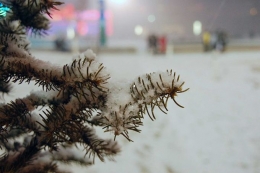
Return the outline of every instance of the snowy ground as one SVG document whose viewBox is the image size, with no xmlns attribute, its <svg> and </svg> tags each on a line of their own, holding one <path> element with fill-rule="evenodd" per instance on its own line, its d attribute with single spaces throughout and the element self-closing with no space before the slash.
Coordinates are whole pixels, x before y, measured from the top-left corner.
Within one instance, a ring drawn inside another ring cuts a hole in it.
<svg viewBox="0 0 260 173">
<path fill-rule="evenodd" d="M 98 56 L 99 60 L 111 71 L 111 76 L 117 78 L 130 80 L 142 74 L 160 70 L 172 69 L 178 73 L 185 82 L 185 86 L 191 88 L 188 92 L 181 94 L 177 97 L 177 101 L 186 108 L 180 108 L 172 102 L 169 102 L 169 113 L 166 115 L 158 111 L 157 116 L 157 120 L 153 122 L 147 117 L 144 122 L 144 126 L 141 133 L 131 133 L 131 138 L 134 142 L 128 142 L 123 138 L 117 138 L 122 147 L 122 151 L 120 155 L 115 158 L 115 162 L 107 160 L 104 164 L 97 160 L 95 165 L 87 168 L 77 167 L 67 167 L 74 172 L 81 173 L 89 172 L 94 173 L 260 173 L 260 116 L 260 52 L 245 52 L 243 53 L 228 53 L 220 54 L 216 53 L 200 54 L 175 54 L 164 56 L 154 56 L 146 54 L 134 55 L 135 54 L 117 55 L 102 55 Z M 57 63 L 61 65 L 67 63 L 73 58 L 68 54 L 49 52 L 33 52 L 36 57 Z M 23 96 L 27 94 L 31 88 L 26 85 L 21 85 L 12 96 Z M 113 135 L 108 134 L 112 139 Z"/>
</svg>

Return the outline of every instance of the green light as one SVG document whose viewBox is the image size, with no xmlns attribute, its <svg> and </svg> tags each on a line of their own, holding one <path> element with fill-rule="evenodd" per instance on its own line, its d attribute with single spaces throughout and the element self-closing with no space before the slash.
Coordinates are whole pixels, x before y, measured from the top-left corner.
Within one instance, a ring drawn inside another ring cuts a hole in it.
<svg viewBox="0 0 260 173">
<path fill-rule="evenodd" d="M 0 16 L 2 16 L 6 17 L 8 11 L 10 11 L 10 8 L 9 7 L 5 7 L 1 2 L 0 4 Z"/>
</svg>

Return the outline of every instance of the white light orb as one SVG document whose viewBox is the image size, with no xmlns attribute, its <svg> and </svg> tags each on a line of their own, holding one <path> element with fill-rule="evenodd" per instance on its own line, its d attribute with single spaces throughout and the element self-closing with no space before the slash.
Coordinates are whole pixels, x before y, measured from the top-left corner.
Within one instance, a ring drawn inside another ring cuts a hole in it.
<svg viewBox="0 0 260 173">
<path fill-rule="evenodd" d="M 153 23 L 156 19 L 154 15 L 149 15 L 148 17 L 148 21 L 151 23 Z"/>
<path fill-rule="evenodd" d="M 193 31 L 194 35 L 198 35 L 197 36 L 201 34 L 202 30 L 202 23 L 199 21 L 195 21 L 193 24 Z"/>
<path fill-rule="evenodd" d="M 135 26 L 135 27 L 134 31 L 136 35 L 141 35 L 143 32 L 143 27 L 139 25 Z"/>
<path fill-rule="evenodd" d="M 155 15 L 151 15 L 153 14 L 149 15 L 147 19 L 148 19 L 149 22 L 153 23 L 154 22 L 156 18 L 155 19 Z"/>
</svg>

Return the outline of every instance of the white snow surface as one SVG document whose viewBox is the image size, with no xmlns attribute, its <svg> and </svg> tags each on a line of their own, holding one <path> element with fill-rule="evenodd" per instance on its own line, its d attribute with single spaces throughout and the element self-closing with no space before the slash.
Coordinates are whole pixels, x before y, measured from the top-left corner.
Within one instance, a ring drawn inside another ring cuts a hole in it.
<svg viewBox="0 0 260 173">
<path fill-rule="evenodd" d="M 97 60 L 103 63 L 111 73 L 111 81 L 130 81 L 135 79 L 139 75 L 150 72 L 172 70 L 179 74 L 181 80 L 185 81 L 184 90 L 187 86 L 190 90 L 181 94 L 175 99 L 186 108 L 179 108 L 173 101 L 169 101 L 168 106 L 169 110 L 167 115 L 157 110 L 155 111 L 156 121 L 151 121 L 148 116 L 144 120 L 144 125 L 141 133 L 130 132 L 130 138 L 135 142 L 129 142 L 123 137 L 116 138 L 122 147 L 122 152 L 114 158 L 115 161 L 106 160 L 106 162 L 95 160 L 95 165 L 88 167 L 67 166 L 67 170 L 77 173 L 85 173 L 89 172 L 94 173 L 260 173 L 260 116 L 260 52 L 230 52 L 221 54 L 214 52 L 213 53 L 197 54 L 173 54 L 164 56 L 162 55 L 155 56 L 148 54 L 105 54 L 97 55 Z M 36 51 L 32 53 L 38 58 L 61 65 L 69 63 L 73 60 L 73 55 L 65 53 Z M 23 84 L 18 86 L 12 94 L 8 97 L 5 96 L 5 101 L 18 97 L 23 97 L 30 93 L 31 88 L 35 91 L 40 90 L 32 85 Z M 97 130 L 103 136 L 113 138 L 113 134 L 108 133 L 104 136 L 101 130 Z"/>
</svg>

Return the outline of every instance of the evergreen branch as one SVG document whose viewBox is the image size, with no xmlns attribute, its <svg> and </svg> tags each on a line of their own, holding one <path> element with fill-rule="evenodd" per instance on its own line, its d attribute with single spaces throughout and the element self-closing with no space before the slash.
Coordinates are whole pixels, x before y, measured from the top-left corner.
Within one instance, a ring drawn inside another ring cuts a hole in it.
<svg viewBox="0 0 260 173">
<path fill-rule="evenodd" d="M 92 156 L 94 161 L 95 155 L 97 155 L 100 160 L 103 161 L 104 161 L 104 157 L 111 157 L 115 155 L 120 152 L 120 149 L 117 143 L 117 142 L 110 140 L 106 140 L 100 139 L 97 137 L 92 129 L 88 128 L 85 125 L 84 129 L 79 129 L 81 136 L 82 143 L 85 144 L 86 156 L 87 154 L 90 158 Z"/>
<path fill-rule="evenodd" d="M 21 7 L 19 8 L 24 7 L 29 13 L 38 12 L 45 13 L 49 15 L 49 16 L 51 15 L 49 10 L 55 9 L 53 10 L 58 10 L 56 6 L 62 5 L 63 3 L 64 2 L 49 0 L 17 0 L 13 2 L 17 4 Z"/>
<path fill-rule="evenodd" d="M 29 50 L 29 43 L 25 36 L 21 34 L 16 34 L 10 33 L 0 32 L 0 55 L 2 55 L 1 58 L 2 59 L 1 62 L 2 62 L 4 57 L 8 57 L 13 56 L 18 57 L 22 57 L 22 58 L 27 56 L 30 55 Z M 21 32 L 16 30 L 12 32 Z M 15 22 L 11 24 L 17 25 L 15 23 Z"/>
<path fill-rule="evenodd" d="M 6 19 L 2 19 L 4 20 L 0 21 L 0 30 L 1 34 L 12 34 L 19 35 L 21 37 L 25 37 L 26 32 L 25 27 L 21 25 L 21 24 L 18 20 L 12 21 Z"/>
<path fill-rule="evenodd" d="M 51 14 L 49 10 L 51 9 L 58 10 L 56 6 L 62 5 L 63 3 L 59 1 L 47 0 L 42 0 L 40 3 L 41 11 L 47 13 L 51 18 Z M 37 1 L 35 0 L 34 0 L 32 1 Z"/>
<path fill-rule="evenodd" d="M 24 98 L 15 100 L 10 103 L 0 105 L 0 145 L 6 152 L 0 158 L 0 172 L 19 172 L 23 173 L 40 172 L 65 172 L 58 169 L 56 162 L 71 163 L 76 163 L 87 166 L 93 163 L 96 156 L 102 161 L 119 153 L 120 149 L 116 141 L 100 139 L 89 125 L 102 127 L 105 131 L 113 131 L 116 136 L 120 134 L 131 142 L 128 130 L 140 132 L 139 127 L 143 125 L 142 120 L 147 113 L 151 120 L 155 120 L 154 108 L 157 108 L 164 113 L 168 112 L 167 104 L 170 97 L 179 107 L 183 107 L 175 99 L 178 94 L 188 91 L 181 88 L 184 84 L 177 75 L 170 70 L 165 73 L 153 73 L 138 77 L 126 87 L 125 82 L 122 86 L 117 83 L 108 84 L 109 75 L 103 64 L 95 61 L 95 54 L 89 50 L 81 54 L 70 63 L 59 67 L 32 57 L 29 51 L 29 43 L 26 36 L 30 31 L 37 34 L 46 33 L 50 22 L 46 14 L 51 17 L 50 11 L 63 3 L 53 0 L 9 0 L 0 0 L 4 4 L 12 9 L 3 13 L 7 17 L 0 19 L 0 92 L 9 93 L 11 88 L 8 82 L 21 83 L 34 81 L 44 91 L 34 92 Z M 79 157 L 71 148 L 78 144 L 83 145 L 85 156 L 93 157 L 93 162 L 87 157 Z M 16 140 L 19 136 L 24 137 L 23 143 L 11 140 L 12 136 Z M 33 112 L 39 105 L 43 108 L 39 114 Z"/>
<path fill-rule="evenodd" d="M 40 149 L 38 146 L 38 142 L 36 138 L 30 141 L 32 142 L 26 148 L 22 148 L 14 154 L 11 155 L 9 154 L 2 158 L 1 157 L 0 164 L 0 172 L 20 172 L 21 169 L 27 165 L 32 161 L 33 157 L 35 157 L 40 150 Z"/>
<path fill-rule="evenodd" d="M 49 10 L 53 9 L 57 10 L 56 6 L 63 4 L 62 2 L 50 0 L 12 0 L 11 6 L 12 12 L 11 16 L 9 20 L 18 20 L 22 22 L 20 23 L 28 29 L 32 29 L 32 31 L 36 33 L 40 33 L 44 32 L 49 29 L 49 23 L 50 25 L 49 19 L 44 16 L 44 14 L 51 16 L 50 12 Z"/>
<path fill-rule="evenodd" d="M 67 164 L 74 163 L 78 164 L 82 166 L 89 166 L 93 164 L 93 162 L 84 156 L 84 154 L 80 151 L 81 153 L 71 146 L 59 146 L 58 150 L 53 152 L 52 156 L 51 154 L 52 160 L 54 160 L 63 163 Z"/>
<path fill-rule="evenodd" d="M 1 91 L 4 95 L 6 93 L 7 94 L 11 91 L 12 87 L 10 83 L 8 83 L 4 82 L 1 78 L 0 80 L 0 93 Z"/>
<path fill-rule="evenodd" d="M 130 86 L 130 91 L 119 89 L 115 89 L 118 96 L 113 96 L 111 101 L 108 95 L 107 107 L 102 111 L 102 116 L 89 121 L 94 124 L 103 126 L 105 129 L 105 131 L 114 131 L 115 135 L 121 134 L 131 141 L 127 134 L 127 130 L 133 130 L 137 132 L 141 132 L 138 128 L 142 123 L 141 119 L 146 112 L 152 121 L 155 119 L 154 110 L 156 106 L 164 113 L 168 112 L 167 105 L 168 99 L 171 98 L 178 106 L 183 108 L 175 99 L 178 93 L 182 93 L 188 90 L 188 89 L 183 90 L 182 88 L 185 82 L 180 81 L 180 77 L 175 75 L 177 74 L 171 72 L 173 70 L 162 73 L 157 73 L 147 74 L 142 77 L 138 77 Z M 118 98 L 122 95 L 129 95 L 132 97 L 125 100 L 125 102 L 114 100 L 114 98 Z M 114 95 L 116 94 L 113 92 Z"/>
<path fill-rule="evenodd" d="M 47 112 L 43 111 L 44 115 L 42 115 L 43 122 L 42 123 L 38 122 L 45 130 L 43 131 L 41 136 L 39 140 L 40 141 L 51 148 L 56 145 L 57 142 L 61 141 L 70 142 L 74 141 L 73 137 L 68 138 L 68 134 L 73 134 L 75 133 L 73 129 L 75 129 L 75 123 L 81 123 L 79 124 L 86 122 L 87 119 L 92 116 L 92 113 L 96 111 L 94 108 L 95 104 L 91 106 L 90 102 L 85 102 L 85 100 L 79 100 L 74 97 L 75 98 L 71 97 L 73 98 L 66 104 L 57 106 L 52 106 L 50 107 L 50 111 L 46 110 L 46 111 Z M 87 109 L 89 107 L 92 109 Z M 78 133 L 77 130 L 76 133 Z"/>
<path fill-rule="evenodd" d="M 0 108 L 0 125 L 2 128 L 0 132 L 0 134 L 8 132 L 8 130 L 11 130 L 17 128 L 26 129 L 26 132 L 28 132 L 32 131 L 36 134 L 40 134 L 39 127 L 32 118 L 32 116 L 25 103 L 21 100 L 16 100 L 16 102 L 12 102 L 6 105 L 2 105 Z M 2 137 L 5 137 L 7 135 L 2 135 Z"/>
<path fill-rule="evenodd" d="M 25 81 L 25 80 L 29 82 L 33 79 L 36 79 L 36 84 L 41 85 L 43 89 L 50 90 L 59 88 L 63 90 L 69 88 L 72 90 L 80 89 L 86 87 L 91 91 L 93 87 L 101 92 L 106 90 L 105 84 L 109 77 L 107 74 L 104 74 L 104 67 L 98 63 L 94 62 L 87 57 L 85 57 L 83 62 L 87 62 L 84 64 L 75 65 L 73 63 L 71 66 L 65 65 L 61 68 L 54 66 L 49 63 L 35 59 L 30 56 L 19 60 L 15 58 L 5 58 L 3 57 L 0 61 L 0 73 L 5 80 L 8 81 L 13 80 L 11 81 L 15 82 L 19 81 L 21 83 Z M 75 72 L 73 75 L 70 69 L 73 69 Z M 89 53 L 88 51 L 83 55 L 88 55 Z M 86 67 L 87 71 L 84 71 Z"/>
<path fill-rule="evenodd" d="M 14 127 L 10 128 L 4 129 L 6 130 L 2 133 L 0 133 L 1 138 L 0 139 L 0 146 L 4 146 L 7 150 L 11 150 L 14 148 L 8 143 L 9 141 L 9 139 L 13 139 L 17 137 L 19 137 L 26 133 L 26 130 L 25 129 L 21 129 L 21 127 Z"/>
<path fill-rule="evenodd" d="M 22 173 L 44 173 L 48 172 L 63 173 L 70 173 L 65 171 L 60 171 L 58 168 L 57 164 L 52 162 L 53 161 L 47 162 L 46 162 L 39 160 L 37 164 L 37 161 L 35 164 L 35 162 L 31 164 L 27 164 L 29 165 L 19 170 Z"/>
</svg>

